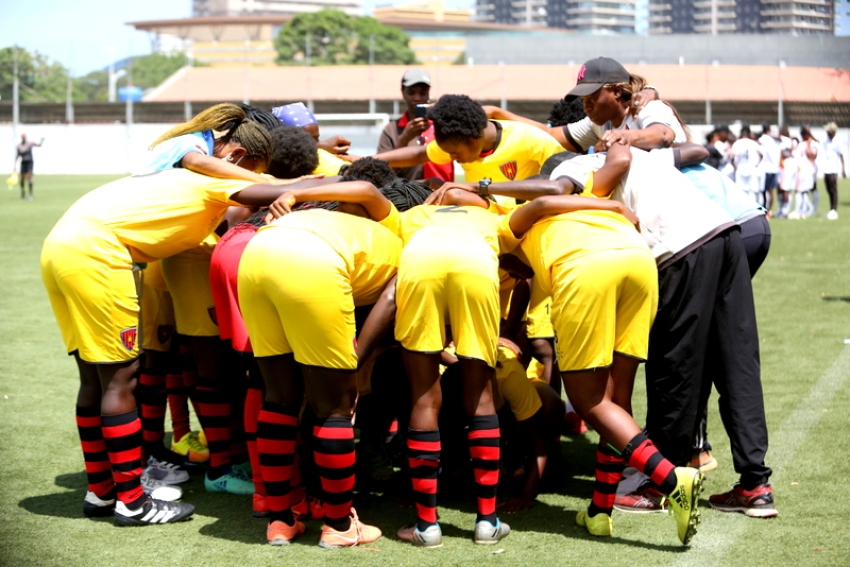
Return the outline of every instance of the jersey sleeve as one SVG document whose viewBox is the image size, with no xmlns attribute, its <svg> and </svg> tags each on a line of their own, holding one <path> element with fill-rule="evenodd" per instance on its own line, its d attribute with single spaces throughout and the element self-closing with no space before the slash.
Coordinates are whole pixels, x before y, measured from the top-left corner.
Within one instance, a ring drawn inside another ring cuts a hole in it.
<svg viewBox="0 0 850 567">
<path fill-rule="evenodd" d="M 533 148 L 533 159 L 542 167 L 546 160 L 553 155 L 564 151 L 564 149 L 558 141 L 546 132 L 533 127 L 528 133 L 529 139 L 528 147 Z"/>
<path fill-rule="evenodd" d="M 450 155 L 442 150 L 435 141 L 431 141 L 426 146 L 426 153 L 429 161 L 438 164 L 444 164 L 451 163 L 452 159 Z"/>
<path fill-rule="evenodd" d="M 401 237 L 401 217 L 400 213 L 395 206 L 391 203 L 391 208 L 390 212 L 386 218 L 377 222 L 387 228 L 397 236 Z"/>
<path fill-rule="evenodd" d="M 674 134 L 674 143 L 682 143 L 687 141 L 685 131 L 676 116 L 672 108 L 663 102 L 658 100 L 654 100 L 646 104 L 641 110 L 638 117 L 642 129 L 654 124 L 661 124 L 670 128 Z"/>
<path fill-rule="evenodd" d="M 318 150 L 318 155 L 319 163 L 313 174 L 323 174 L 328 177 L 339 175 L 340 168 L 348 163 L 327 151 L 320 148 Z"/>
<path fill-rule="evenodd" d="M 232 199 L 233 195 L 248 187 L 257 184 L 251 181 L 213 178 L 198 174 L 201 179 L 199 182 L 203 184 L 203 188 L 205 192 L 207 200 L 216 203 L 232 206 L 240 206 L 242 205 Z"/>
<path fill-rule="evenodd" d="M 185 156 L 190 153 L 198 153 L 204 155 L 209 155 L 208 144 L 201 133 L 195 134 L 188 134 L 169 139 L 155 147 L 153 154 L 146 168 L 147 171 L 155 171 L 174 168 L 181 167 L 180 163 Z"/>
<path fill-rule="evenodd" d="M 585 118 L 577 122 L 570 124 L 565 127 L 569 133 L 573 141 L 580 146 L 581 150 L 585 151 L 590 147 L 594 145 L 599 141 L 599 137 L 590 118 Z"/>
<path fill-rule="evenodd" d="M 510 227 L 510 220 L 514 211 L 509 214 L 504 214 L 499 216 L 498 229 L 498 237 L 500 250 L 500 254 L 507 254 L 513 252 L 519 245 L 522 239 L 515 236 Z"/>
</svg>

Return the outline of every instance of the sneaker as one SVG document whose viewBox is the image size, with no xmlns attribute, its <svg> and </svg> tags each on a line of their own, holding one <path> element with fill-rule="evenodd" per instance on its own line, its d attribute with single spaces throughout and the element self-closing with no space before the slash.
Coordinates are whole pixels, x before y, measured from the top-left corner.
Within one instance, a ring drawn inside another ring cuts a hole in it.
<svg viewBox="0 0 850 567">
<path fill-rule="evenodd" d="M 570 411 L 565 414 L 561 432 L 562 435 L 577 435 L 585 433 L 589 430 L 585 422 L 575 411 Z"/>
<path fill-rule="evenodd" d="M 322 520 L 324 516 L 323 502 L 315 497 L 308 496 L 290 507 L 296 519 L 304 521 L 311 520 Z"/>
<path fill-rule="evenodd" d="M 319 546 L 328 549 L 333 549 L 345 547 L 352 547 L 362 543 L 370 543 L 381 537 L 382 533 L 380 529 L 374 526 L 367 525 L 362 523 L 357 516 L 356 512 L 352 507 L 351 512 L 351 524 L 349 529 L 343 532 L 334 529 L 327 525 L 323 525 Z"/>
<path fill-rule="evenodd" d="M 830 220 L 837 220 L 838 218 L 838 214 L 836 210 L 832 208 L 827 214 L 827 219 Z"/>
<path fill-rule="evenodd" d="M 195 432 L 190 432 L 190 435 L 197 439 L 200 444 L 206 448 L 208 448 L 208 442 L 203 429 L 199 430 L 201 431 Z"/>
<path fill-rule="evenodd" d="M 166 484 L 179 484 L 189 480 L 189 473 L 181 469 L 179 465 L 164 461 L 157 460 L 153 457 L 149 457 L 147 465 L 142 476 L 146 476 Z"/>
<path fill-rule="evenodd" d="M 297 520 L 291 527 L 282 521 L 273 521 L 268 524 L 267 531 L 267 539 L 269 544 L 275 546 L 281 546 L 288 545 L 299 535 L 305 532 L 306 526 Z"/>
<path fill-rule="evenodd" d="M 254 484 L 251 479 L 245 477 L 242 471 L 232 469 L 231 471 L 215 479 L 210 479 L 209 474 L 205 475 L 204 481 L 204 485 L 207 492 L 236 494 L 239 495 L 253 495 L 255 491 Z"/>
<path fill-rule="evenodd" d="M 209 450 L 201 443 L 197 437 L 191 433 L 185 435 L 178 441 L 172 440 L 171 450 L 179 454 L 186 456 L 190 462 L 201 463 L 209 460 Z"/>
<path fill-rule="evenodd" d="M 576 516 L 576 524 L 586 528 L 591 535 L 602 537 L 610 537 L 613 533 L 613 527 L 612 516 L 601 513 L 591 517 L 587 511 L 580 511 Z"/>
<path fill-rule="evenodd" d="M 493 545 L 499 542 L 502 538 L 506 537 L 511 533 L 510 526 L 497 519 L 495 526 L 487 520 L 482 520 L 475 523 L 474 532 L 474 543 L 484 545 Z"/>
<path fill-rule="evenodd" d="M 408 542 L 417 547 L 430 548 L 438 548 L 442 547 L 442 532 L 439 524 L 433 524 L 421 532 L 415 522 L 400 528 L 397 532 L 397 537 L 403 541 Z"/>
<path fill-rule="evenodd" d="M 627 494 L 619 494 L 615 497 L 614 508 L 622 512 L 635 513 L 651 513 L 664 512 L 664 505 L 665 495 L 650 483 L 645 483 L 635 491 Z"/>
<path fill-rule="evenodd" d="M 171 502 L 182 499 L 183 492 L 181 488 L 153 478 L 144 474 L 140 477 L 140 482 L 144 492 L 152 498 L 164 501 Z"/>
<path fill-rule="evenodd" d="M 239 464 L 233 464 L 232 469 L 239 472 L 243 476 L 249 479 L 253 479 L 252 474 L 252 468 L 249 460 Z"/>
<path fill-rule="evenodd" d="M 130 510 L 120 500 L 116 504 L 114 514 L 116 526 L 140 526 L 158 524 L 174 523 L 186 519 L 194 513 L 194 507 L 189 504 L 173 502 L 167 502 L 151 498 L 147 498 L 137 510 Z"/>
<path fill-rule="evenodd" d="M 269 514 L 268 506 L 266 502 L 266 496 L 259 494 L 255 492 L 252 497 L 252 515 L 257 518 L 266 518 Z"/>
<path fill-rule="evenodd" d="M 676 488 L 668 496 L 669 507 L 676 520 L 679 539 L 684 545 L 688 544 L 695 533 L 699 522 L 698 497 L 703 487 L 704 475 L 696 469 L 689 467 L 675 467 L 675 472 L 677 483 Z"/>
<path fill-rule="evenodd" d="M 710 496 L 709 501 L 712 508 L 725 512 L 741 512 L 750 517 L 768 518 L 777 516 L 778 512 L 774 503 L 771 486 L 767 484 L 761 484 L 751 491 L 747 491 L 736 485 L 728 492 Z"/>
<path fill-rule="evenodd" d="M 84 499 L 83 512 L 86 517 L 104 517 L 112 515 L 114 513 L 115 505 L 115 498 L 109 499 L 101 499 L 93 491 L 88 491 Z"/>
<path fill-rule="evenodd" d="M 717 469 L 718 464 L 716 460 L 708 450 L 700 450 L 694 454 L 688 466 L 698 469 L 701 472 L 708 472 Z"/>
</svg>

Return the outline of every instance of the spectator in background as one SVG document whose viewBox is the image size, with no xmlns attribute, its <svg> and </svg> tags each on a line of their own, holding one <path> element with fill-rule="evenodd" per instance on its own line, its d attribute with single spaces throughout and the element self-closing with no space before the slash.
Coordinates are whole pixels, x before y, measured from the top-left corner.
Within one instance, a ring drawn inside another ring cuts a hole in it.
<svg viewBox="0 0 850 567">
<path fill-rule="evenodd" d="M 773 136 L 771 130 L 770 123 L 762 122 L 762 133 L 758 140 L 763 156 L 760 166 L 764 175 L 763 192 L 763 205 L 766 210 L 768 215 L 770 215 L 774 199 L 774 190 L 778 188 L 781 153 L 781 142 L 780 138 Z"/>
<path fill-rule="evenodd" d="M 830 203 L 830 209 L 827 215 L 828 220 L 837 220 L 838 216 L 837 208 L 838 204 L 838 198 L 837 179 L 840 171 L 842 178 L 846 178 L 846 172 L 845 168 L 844 157 L 840 150 L 839 144 L 835 142 L 835 138 L 837 131 L 837 126 L 835 122 L 831 122 L 823 127 L 827 134 L 827 139 L 821 146 L 821 150 L 818 155 L 818 167 L 824 175 L 824 180 Z"/>
<path fill-rule="evenodd" d="M 318 121 L 313 113 L 301 102 L 272 108 L 271 113 L 285 126 L 294 126 L 302 129 L 314 139 L 318 147 L 318 166 L 312 173 L 328 176 L 337 176 L 342 167 L 348 165 L 348 161 L 341 159 L 337 155 L 346 154 L 350 146 L 350 142 L 341 136 L 337 135 L 327 140 L 321 141 Z"/>
<path fill-rule="evenodd" d="M 817 172 L 816 161 L 819 151 L 819 145 L 817 141 L 812 135 L 808 126 L 803 125 L 800 129 L 801 141 L 794 151 L 798 170 L 797 189 L 797 205 L 794 212 L 788 215 L 788 219 L 795 219 L 806 218 L 817 215 L 818 205 L 818 198 L 816 186 L 816 180 Z"/>
<path fill-rule="evenodd" d="M 790 212 L 792 192 L 796 192 L 797 179 L 797 173 L 798 169 L 794 155 L 794 150 L 797 144 L 798 140 L 790 137 L 789 131 L 787 126 L 782 126 L 779 131 L 780 139 L 780 149 L 781 153 L 780 162 L 779 189 L 778 195 L 779 203 L 776 218 L 788 218 Z"/>
<path fill-rule="evenodd" d="M 34 147 L 39 147 L 43 144 L 44 138 L 37 143 L 28 141 L 26 134 L 21 134 L 21 144 L 16 146 L 16 156 L 15 161 L 17 166 L 17 161 L 20 160 L 20 177 L 21 199 L 27 198 L 29 200 L 33 200 L 33 165 L 34 163 L 32 149 Z M 29 195 L 26 197 L 25 188 L 25 183 L 29 181 Z"/>
<path fill-rule="evenodd" d="M 424 146 L 435 138 L 433 123 L 425 115 L 425 106 L 430 100 L 431 79 L 427 72 L 419 69 L 411 69 L 404 74 L 401 83 L 401 94 L 407 108 L 401 117 L 387 124 L 382 133 L 375 154 L 380 154 L 394 149 L 409 146 Z M 454 163 L 440 164 L 427 162 L 423 164 L 407 167 L 394 168 L 398 176 L 410 180 L 428 179 L 434 177 L 450 182 L 454 180 Z"/>
<path fill-rule="evenodd" d="M 735 182 L 742 186 L 759 205 L 764 205 L 763 192 L 763 186 L 760 182 L 760 178 L 758 174 L 758 169 L 763 157 L 762 151 L 749 126 L 744 125 L 741 129 L 740 137 L 731 147 L 729 151 L 735 170 L 734 178 Z"/>
</svg>

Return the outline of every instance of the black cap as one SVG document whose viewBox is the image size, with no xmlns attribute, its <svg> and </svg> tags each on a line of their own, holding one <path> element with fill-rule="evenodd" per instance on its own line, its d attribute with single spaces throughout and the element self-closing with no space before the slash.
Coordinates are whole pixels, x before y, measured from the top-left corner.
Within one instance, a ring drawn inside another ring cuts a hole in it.
<svg viewBox="0 0 850 567">
<path fill-rule="evenodd" d="M 630 73 L 619 63 L 611 58 L 600 57 L 587 61 L 580 69 L 577 78 L 577 85 L 566 95 L 566 100 L 570 101 L 577 97 L 591 95 L 606 84 L 626 83 L 630 81 Z"/>
</svg>

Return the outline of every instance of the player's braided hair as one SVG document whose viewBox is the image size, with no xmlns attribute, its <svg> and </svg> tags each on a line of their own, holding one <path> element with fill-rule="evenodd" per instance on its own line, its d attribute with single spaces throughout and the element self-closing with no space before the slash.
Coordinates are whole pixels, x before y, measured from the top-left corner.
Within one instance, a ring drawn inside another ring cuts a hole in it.
<svg viewBox="0 0 850 567">
<path fill-rule="evenodd" d="M 203 111 L 187 122 L 174 127 L 163 134 L 150 146 L 151 149 L 165 141 L 179 136 L 209 130 L 224 132 L 228 135 L 232 135 L 231 129 L 235 128 L 238 124 L 246 119 L 245 111 L 237 105 L 226 103 L 222 103 L 213 106 Z"/>
<path fill-rule="evenodd" d="M 345 165 L 340 168 L 339 173 L 347 180 L 355 180 L 368 181 L 377 187 L 381 187 L 390 183 L 396 178 L 394 171 L 389 166 L 387 162 L 370 157 L 366 157 L 358 160 L 351 164 Z"/>
<path fill-rule="evenodd" d="M 279 119 L 270 112 L 241 102 L 238 106 L 245 112 L 246 119 L 257 123 L 271 133 L 275 129 L 282 125 Z"/>
<path fill-rule="evenodd" d="M 486 113 L 479 103 L 464 95 L 444 95 L 429 109 L 428 117 L 434 122 L 436 141 L 465 140 L 472 138 L 481 138 L 488 123 Z"/>
<path fill-rule="evenodd" d="M 232 131 L 229 140 L 239 143 L 246 151 L 248 156 L 262 163 L 257 165 L 265 172 L 271 159 L 274 147 L 272 139 L 266 129 L 252 121 L 243 121 L 236 126 Z"/>
<path fill-rule="evenodd" d="M 319 161 L 316 143 L 308 133 L 299 127 L 282 125 L 274 116 L 277 126 L 270 133 L 273 145 L 273 152 L 267 173 L 281 179 L 289 179 L 311 174 L 317 168 Z"/>
<path fill-rule="evenodd" d="M 380 188 L 381 193 L 392 203 L 399 212 L 403 212 L 423 203 L 428 196 L 432 193 L 430 187 L 421 183 L 400 178 L 396 178 L 390 183 Z"/>
</svg>

